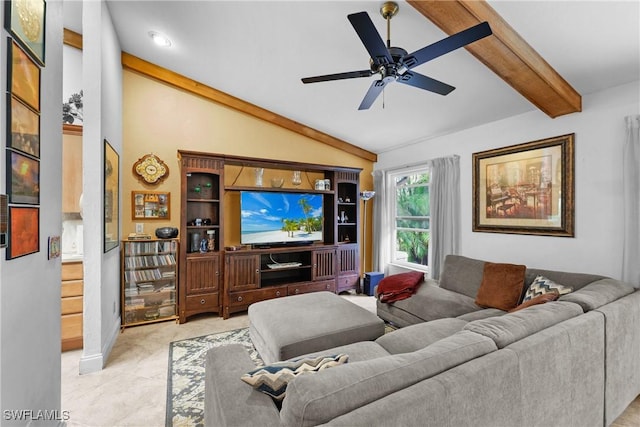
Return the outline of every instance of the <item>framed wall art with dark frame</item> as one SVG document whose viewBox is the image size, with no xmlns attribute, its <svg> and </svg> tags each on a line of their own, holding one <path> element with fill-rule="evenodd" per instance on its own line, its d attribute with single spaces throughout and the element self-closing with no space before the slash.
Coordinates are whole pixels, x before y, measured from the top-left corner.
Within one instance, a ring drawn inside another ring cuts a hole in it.
<svg viewBox="0 0 640 427">
<path fill-rule="evenodd" d="M 477 153 L 473 153 L 473 231 L 484 232 L 574 237 L 574 145 L 575 133 L 559 136 Z"/>
<path fill-rule="evenodd" d="M 7 122 L 11 125 L 6 127 L 8 128 L 7 143 L 8 147 L 30 155 L 37 158 L 40 158 L 40 115 L 31 109 L 14 96 L 7 95 Z"/>
<path fill-rule="evenodd" d="M 40 68 L 22 49 L 16 42 L 8 37 L 8 52 L 10 52 L 10 56 L 7 62 L 8 72 L 7 84 L 9 93 L 17 97 L 34 110 L 40 112 Z"/>
<path fill-rule="evenodd" d="M 105 253 L 113 249 L 119 245 L 119 155 L 106 139 L 104 141 L 104 235 L 104 251 Z"/>
<path fill-rule="evenodd" d="M 39 252 L 39 207 L 9 206 L 9 243 L 5 258 L 12 259 L 34 253 Z"/>
<path fill-rule="evenodd" d="M 13 150 L 6 150 L 7 154 L 7 187 L 9 190 L 9 203 L 30 204 L 35 205 L 39 204 L 40 199 L 39 182 L 40 162 L 35 159 Z"/>
<path fill-rule="evenodd" d="M 15 39 L 30 55 L 41 66 L 45 66 L 45 44 L 46 4 L 44 0 L 15 0 L 11 1 L 5 1 L 5 29 L 10 32 Z"/>
</svg>

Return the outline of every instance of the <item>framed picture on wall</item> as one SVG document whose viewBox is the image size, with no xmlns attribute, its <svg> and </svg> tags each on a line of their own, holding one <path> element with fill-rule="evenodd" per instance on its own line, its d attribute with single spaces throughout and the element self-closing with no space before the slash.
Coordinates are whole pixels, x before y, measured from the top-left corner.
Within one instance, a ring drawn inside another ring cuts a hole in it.
<svg viewBox="0 0 640 427">
<path fill-rule="evenodd" d="M 10 57 L 8 61 L 8 91 L 13 95 L 19 98 L 35 111 L 40 111 L 40 68 L 20 47 L 17 43 L 8 38 L 8 52 L 10 52 Z"/>
<path fill-rule="evenodd" d="M 8 147 L 30 155 L 37 158 L 40 158 L 40 115 L 28 107 L 17 98 L 7 94 L 7 123 L 11 123 L 8 127 L 7 143 Z"/>
<path fill-rule="evenodd" d="M 7 150 L 7 187 L 9 190 L 9 203 L 32 204 L 39 204 L 39 198 L 40 194 L 39 187 L 39 161 L 15 151 L 11 150 Z"/>
<path fill-rule="evenodd" d="M 570 237 L 574 237 L 574 133 L 486 151 L 473 154 L 473 231 L 501 233 L 542 235 Z"/>
<path fill-rule="evenodd" d="M 170 192 L 142 191 L 132 191 L 132 220 L 141 219 L 155 219 L 170 220 Z"/>
<path fill-rule="evenodd" d="M 105 253 L 117 247 L 119 243 L 119 155 L 113 148 L 105 138 L 104 143 L 104 237 L 104 251 Z"/>
<path fill-rule="evenodd" d="M 39 208 L 35 207 L 9 206 L 9 243 L 6 258 L 11 259 L 34 253 L 39 252 Z"/>
<path fill-rule="evenodd" d="M 44 0 L 13 0 L 11 1 L 5 1 L 5 27 L 20 44 L 40 66 L 45 66 L 45 28 L 46 4 Z"/>
</svg>

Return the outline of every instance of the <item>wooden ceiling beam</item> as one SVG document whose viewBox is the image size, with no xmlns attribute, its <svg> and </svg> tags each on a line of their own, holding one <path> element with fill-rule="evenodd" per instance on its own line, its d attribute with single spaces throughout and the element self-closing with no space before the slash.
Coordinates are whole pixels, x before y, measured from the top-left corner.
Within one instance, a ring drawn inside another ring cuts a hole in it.
<svg viewBox="0 0 640 427">
<path fill-rule="evenodd" d="M 533 104 L 552 118 L 568 114 L 582 111 L 581 95 L 522 38 L 486 1 L 480 0 L 467 1 L 461 0 L 450 1 L 434 0 L 407 0 L 407 2 L 447 34 L 451 35 L 485 21 L 492 27 L 493 35 L 480 40 L 465 47 L 468 51 Z"/>
<path fill-rule="evenodd" d="M 202 97 L 206 99 L 250 115 L 330 146 L 372 162 L 377 162 L 377 155 L 371 152 L 290 119 L 203 84 L 167 69 L 159 66 L 122 51 L 121 60 L 124 68 L 152 78 L 169 85 Z"/>
</svg>

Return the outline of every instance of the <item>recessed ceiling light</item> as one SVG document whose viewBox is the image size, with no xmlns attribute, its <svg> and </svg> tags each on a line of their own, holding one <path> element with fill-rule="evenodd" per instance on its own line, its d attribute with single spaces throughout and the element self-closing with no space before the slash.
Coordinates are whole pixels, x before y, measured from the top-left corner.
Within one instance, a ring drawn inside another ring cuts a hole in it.
<svg viewBox="0 0 640 427">
<path fill-rule="evenodd" d="M 149 31 L 149 35 L 156 45 L 163 47 L 167 47 L 171 46 L 171 42 L 170 39 L 162 34 L 155 31 Z"/>
</svg>

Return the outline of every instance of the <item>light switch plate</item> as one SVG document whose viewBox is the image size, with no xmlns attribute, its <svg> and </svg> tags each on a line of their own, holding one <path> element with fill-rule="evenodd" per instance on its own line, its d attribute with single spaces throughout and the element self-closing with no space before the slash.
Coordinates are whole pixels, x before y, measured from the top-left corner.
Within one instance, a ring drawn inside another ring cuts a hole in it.
<svg viewBox="0 0 640 427">
<path fill-rule="evenodd" d="M 135 231 L 137 234 L 141 234 L 144 233 L 144 224 L 142 223 L 136 223 L 135 226 Z"/>
</svg>

